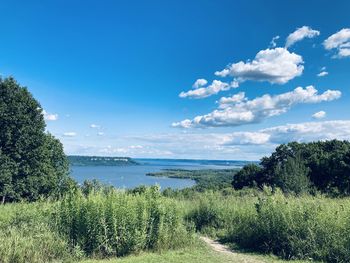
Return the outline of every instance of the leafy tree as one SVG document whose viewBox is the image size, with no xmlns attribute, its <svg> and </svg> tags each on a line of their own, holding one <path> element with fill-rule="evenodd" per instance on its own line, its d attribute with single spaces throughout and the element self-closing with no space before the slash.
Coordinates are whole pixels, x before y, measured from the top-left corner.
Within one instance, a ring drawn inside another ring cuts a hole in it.
<svg viewBox="0 0 350 263">
<path fill-rule="evenodd" d="M 41 106 L 33 97 L 25 87 L 21 87 L 13 78 L 0 79 L 0 163 L 0 196 L 3 201 L 16 201 L 24 199 L 31 201 L 36 200 L 42 196 L 46 197 L 61 192 L 60 188 L 68 178 L 68 163 L 61 143 L 51 135 L 45 132 L 45 123 Z"/>
<path fill-rule="evenodd" d="M 1 203 L 5 203 L 6 199 L 6 197 L 10 197 L 13 196 L 13 186 L 12 184 L 13 176 L 16 172 L 17 168 L 15 163 L 10 159 L 7 156 L 3 155 L 1 151 L 0 152 L 0 196 L 2 196 Z"/>
<path fill-rule="evenodd" d="M 320 141 L 308 143 L 304 143 L 292 142 L 287 144 L 283 144 L 277 147 L 275 151 L 268 157 L 263 157 L 260 163 L 262 167 L 258 177 L 253 170 L 251 171 L 247 168 L 242 170 L 238 177 L 234 180 L 233 185 L 240 177 L 245 178 L 244 184 L 249 187 L 254 179 L 259 186 L 266 184 L 273 187 L 277 186 L 289 191 L 299 192 L 304 191 L 307 186 L 311 187 L 326 193 L 345 195 L 350 195 L 350 141 L 331 140 L 329 141 Z"/>
<path fill-rule="evenodd" d="M 309 170 L 304 164 L 299 154 L 295 157 L 287 157 L 287 160 L 283 163 L 278 164 L 274 173 L 276 177 L 276 186 L 280 188 L 285 192 L 293 192 L 297 194 L 300 194 L 308 192 L 310 187 L 310 181 L 308 177 Z"/>
<path fill-rule="evenodd" d="M 249 164 L 245 166 L 239 171 L 239 172 L 234 175 L 234 178 L 232 184 L 235 189 L 241 189 L 244 187 L 253 187 L 257 186 L 257 183 L 260 179 L 262 168 L 259 166 L 255 164 Z"/>
</svg>

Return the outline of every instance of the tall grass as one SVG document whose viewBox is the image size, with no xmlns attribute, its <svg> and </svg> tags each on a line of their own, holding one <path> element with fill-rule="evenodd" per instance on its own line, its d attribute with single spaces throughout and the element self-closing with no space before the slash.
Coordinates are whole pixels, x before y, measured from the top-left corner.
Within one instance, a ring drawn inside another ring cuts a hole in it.
<svg viewBox="0 0 350 263">
<path fill-rule="evenodd" d="M 161 196 L 158 189 L 148 189 L 144 194 L 128 194 L 117 191 L 111 191 L 107 193 L 92 193 L 87 196 L 78 193 L 68 196 L 57 204 L 56 223 L 59 232 L 67 238 L 71 247 L 79 247 L 87 256 L 96 256 L 100 257 L 109 256 L 123 256 L 130 253 L 138 252 L 142 250 L 162 250 L 175 248 L 184 246 L 189 243 L 191 238 L 186 229 L 183 223 L 183 218 L 182 214 L 174 200 L 167 199 Z"/>
<path fill-rule="evenodd" d="M 311 259 L 332 262 L 350 262 L 350 199 L 332 199 L 321 196 L 304 196 L 300 197 L 286 196 L 278 191 L 272 194 L 267 191 L 258 197 L 222 196 L 218 194 L 208 193 L 195 201 L 191 201 L 191 207 L 187 215 L 187 219 L 193 221 L 196 225 L 197 229 L 205 233 L 218 236 L 226 241 L 238 243 L 241 247 L 267 253 L 273 253 L 287 259 Z"/>
<path fill-rule="evenodd" d="M 68 243 L 57 233 L 51 230 L 49 223 L 50 219 L 50 211 L 52 207 L 49 203 L 38 202 L 34 204 L 13 204 L 0 206 L 0 263 L 6 263 L 49 262 L 57 260 L 62 261 L 69 261 L 73 258 L 71 252 L 68 248 Z"/>
<path fill-rule="evenodd" d="M 142 250 L 153 250 L 157 251 L 182 247 L 190 244 L 192 240 L 192 232 L 188 231 L 184 223 L 183 216 L 176 201 L 162 197 L 157 189 L 152 188 L 141 194 L 131 194 L 112 190 L 107 192 L 93 192 L 86 196 L 79 191 L 68 196 L 57 202 L 44 202 L 16 204 L 11 204 L 0 206 L 0 263 L 57 262 L 77 262 L 80 258 L 89 257 L 123 256 L 132 253 L 136 253 Z"/>
</svg>

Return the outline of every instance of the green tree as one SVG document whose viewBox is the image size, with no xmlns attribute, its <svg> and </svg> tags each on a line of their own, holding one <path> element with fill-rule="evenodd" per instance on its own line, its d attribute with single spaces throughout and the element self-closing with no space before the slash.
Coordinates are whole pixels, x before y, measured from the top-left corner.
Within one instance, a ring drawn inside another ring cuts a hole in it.
<svg viewBox="0 0 350 263">
<path fill-rule="evenodd" d="M 281 188 L 285 192 L 289 193 L 292 192 L 298 194 L 300 194 L 308 192 L 310 188 L 310 181 L 308 176 L 309 170 L 304 164 L 299 154 L 295 157 L 287 157 L 287 160 L 283 163 L 278 164 L 274 172 L 276 179 L 276 186 Z"/>
<path fill-rule="evenodd" d="M 258 185 L 258 183 L 257 183 L 260 179 L 262 168 L 259 166 L 255 164 L 249 164 L 244 166 L 241 170 L 234 175 L 234 178 L 232 184 L 235 189 L 241 189 L 244 187 L 254 187 Z"/>
<path fill-rule="evenodd" d="M 16 172 L 17 168 L 15 163 L 0 151 L 0 188 L 1 204 L 5 203 L 6 199 L 7 198 L 11 198 L 13 195 L 13 186 L 12 184 L 13 176 Z"/>
<path fill-rule="evenodd" d="M 0 79 L 0 150 L 1 154 L 0 163 L 0 196 L 2 200 L 11 201 L 16 201 L 24 199 L 31 201 L 36 200 L 42 196 L 46 197 L 61 192 L 60 188 L 68 178 L 69 169 L 67 160 L 61 143 L 51 135 L 45 132 L 45 123 L 41 106 L 33 97 L 25 87 L 21 87 L 13 78 Z"/>
<path fill-rule="evenodd" d="M 342 195 L 350 195 L 350 141 L 331 140 L 329 141 L 320 141 L 308 143 L 304 143 L 292 142 L 287 144 L 283 144 L 277 147 L 275 151 L 269 156 L 263 157 L 260 163 L 262 168 L 258 176 L 255 181 L 259 186 L 268 185 L 273 187 L 278 186 L 290 189 L 290 188 L 298 190 L 297 184 L 306 186 L 307 182 L 306 178 L 308 178 L 310 186 L 323 192 L 328 193 Z M 243 170 L 241 175 L 245 178 L 249 178 L 247 171 Z M 288 186 L 285 184 L 288 180 Z M 303 174 L 306 173 L 306 177 Z"/>
</svg>

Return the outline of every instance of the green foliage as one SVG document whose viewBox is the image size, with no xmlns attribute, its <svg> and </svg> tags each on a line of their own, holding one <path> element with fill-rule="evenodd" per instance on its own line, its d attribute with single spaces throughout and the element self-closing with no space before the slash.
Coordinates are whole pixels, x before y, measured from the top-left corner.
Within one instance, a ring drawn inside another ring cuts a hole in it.
<svg viewBox="0 0 350 263">
<path fill-rule="evenodd" d="M 61 194 L 61 187 L 68 178 L 68 163 L 63 151 L 62 144 L 51 135 L 45 132 L 45 123 L 40 104 L 35 100 L 25 87 L 21 87 L 13 78 L 7 78 L 3 80 L 0 79 L 0 175 L 0 196 L 2 201 L 17 201 L 25 199 L 30 201 L 37 200 L 41 197 Z"/>
<path fill-rule="evenodd" d="M 50 222 L 51 204 L 38 202 L 31 204 L 7 204 L 0 207 L 0 262 L 5 263 L 37 263 L 57 261 L 68 261 L 73 260 L 75 251 L 70 251 L 68 247 L 68 242 L 59 236 L 57 232 L 53 231 Z"/>
<path fill-rule="evenodd" d="M 274 172 L 276 179 L 276 186 L 280 188 L 287 193 L 294 193 L 298 194 L 307 193 L 310 188 L 310 181 L 308 177 L 309 170 L 303 163 L 303 162 L 298 154 L 296 157 L 287 157 L 286 161 L 278 164 Z"/>
<path fill-rule="evenodd" d="M 262 171 L 261 167 L 255 164 L 250 164 L 246 165 L 239 171 L 234 175 L 234 180 L 233 178 L 232 184 L 235 189 L 241 189 L 244 187 L 253 187 L 257 186 L 257 183 L 259 180 L 260 175 Z"/>
<path fill-rule="evenodd" d="M 162 250 L 180 247 L 190 243 L 190 237 L 183 223 L 183 219 L 178 207 L 174 201 L 161 197 L 159 190 L 155 188 L 151 188 L 142 194 L 131 194 L 115 191 L 110 191 L 107 193 L 97 192 L 93 192 L 86 196 L 79 192 L 69 195 L 58 203 L 56 217 L 57 223 L 57 227 L 60 233 L 67 237 L 70 242 L 70 247 L 78 247 L 88 255 L 104 257 L 105 256 L 122 256 L 134 252 L 138 252 L 144 250 Z"/>
<path fill-rule="evenodd" d="M 184 247 L 192 244 L 193 240 L 192 230 L 186 228 L 179 205 L 176 201 L 162 197 L 157 187 L 147 188 L 143 194 L 130 194 L 119 191 L 97 192 L 93 191 L 86 196 L 79 190 L 74 191 L 60 200 L 53 203 L 48 201 L 29 203 L 6 204 L 0 207 L 0 262 L 8 263 L 49 262 L 76 262 L 79 258 L 92 257 L 122 256 L 147 250 L 160 251 Z"/>
<path fill-rule="evenodd" d="M 246 186 L 250 187 L 256 183 L 260 187 L 267 185 L 274 187 L 280 187 L 287 192 L 304 192 L 308 189 L 310 191 L 314 188 L 326 193 L 338 195 L 350 195 L 350 142 L 346 141 L 333 140 L 329 141 L 321 141 L 309 143 L 300 143 L 294 142 L 278 146 L 274 152 L 268 157 L 261 158 L 261 172 L 247 166 L 233 179 L 233 185 L 239 185 L 238 189 Z"/>
<path fill-rule="evenodd" d="M 221 169 L 213 170 L 215 169 L 201 170 L 194 170 L 172 169 L 166 169 L 160 172 L 146 174 L 149 176 L 164 177 L 174 178 L 189 179 L 195 180 L 196 184 L 192 189 L 196 191 L 215 190 L 219 190 L 231 186 L 231 182 L 234 174 L 239 170 L 237 169 Z M 171 190 L 167 190 L 169 195 Z"/>
<path fill-rule="evenodd" d="M 290 195 L 286 196 L 279 189 L 273 193 L 271 189 L 265 188 L 264 192 L 260 192 L 257 196 L 247 192 L 241 196 L 237 194 L 225 196 L 219 194 L 205 193 L 187 203 L 187 219 L 195 223 L 197 229 L 204 233 L 216 236 L 227 242 L 233 242 L 244 248 L 265 253 L 273 253 L 286 259 L 310 259 L 328 262 L 350 262 L 350 198 L 334 199 L 318 196 L 303 195 L 298 197 Z"/>
<path fill-rule="evenodd" d="M 102 184 L 99 180 L 95 179 L 91 180 L 84 180 L 83 184 L 80 187 L 80 189 L 85 196 L 88 196 L 93 193 L 98 192 L 102 192 L 107 193 L 114 190 L 114 187 L 106 184 Z"/>
</svg>

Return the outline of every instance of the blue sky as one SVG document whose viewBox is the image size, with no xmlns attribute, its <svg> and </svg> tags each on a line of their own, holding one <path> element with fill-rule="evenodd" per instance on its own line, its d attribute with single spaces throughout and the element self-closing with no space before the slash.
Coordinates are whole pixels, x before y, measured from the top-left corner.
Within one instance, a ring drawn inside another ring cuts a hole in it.
<svg viewBox="0 0 350 263">
<path fill-rule="evenodd" d="M 47 129 L 62 141 L 68 154 L 90 154 L 141 157 L 230 159 L 246 159 L 255 160 L 272 151 L 277 144 L 293 140 L 306 141 L 337 138 L 350 139 L 349 99 L 350 43 L 349 1 L 261 1 L 102 1 L 63 1 L 2 1 L 0 21 L 2 40 L 0 44 L 0 74 L 5 77 L 11 75 L 28 88 L 41 103 L 46 113 Z M 275 44 L 270 41 L 277 36 Z"/>
</svg>

